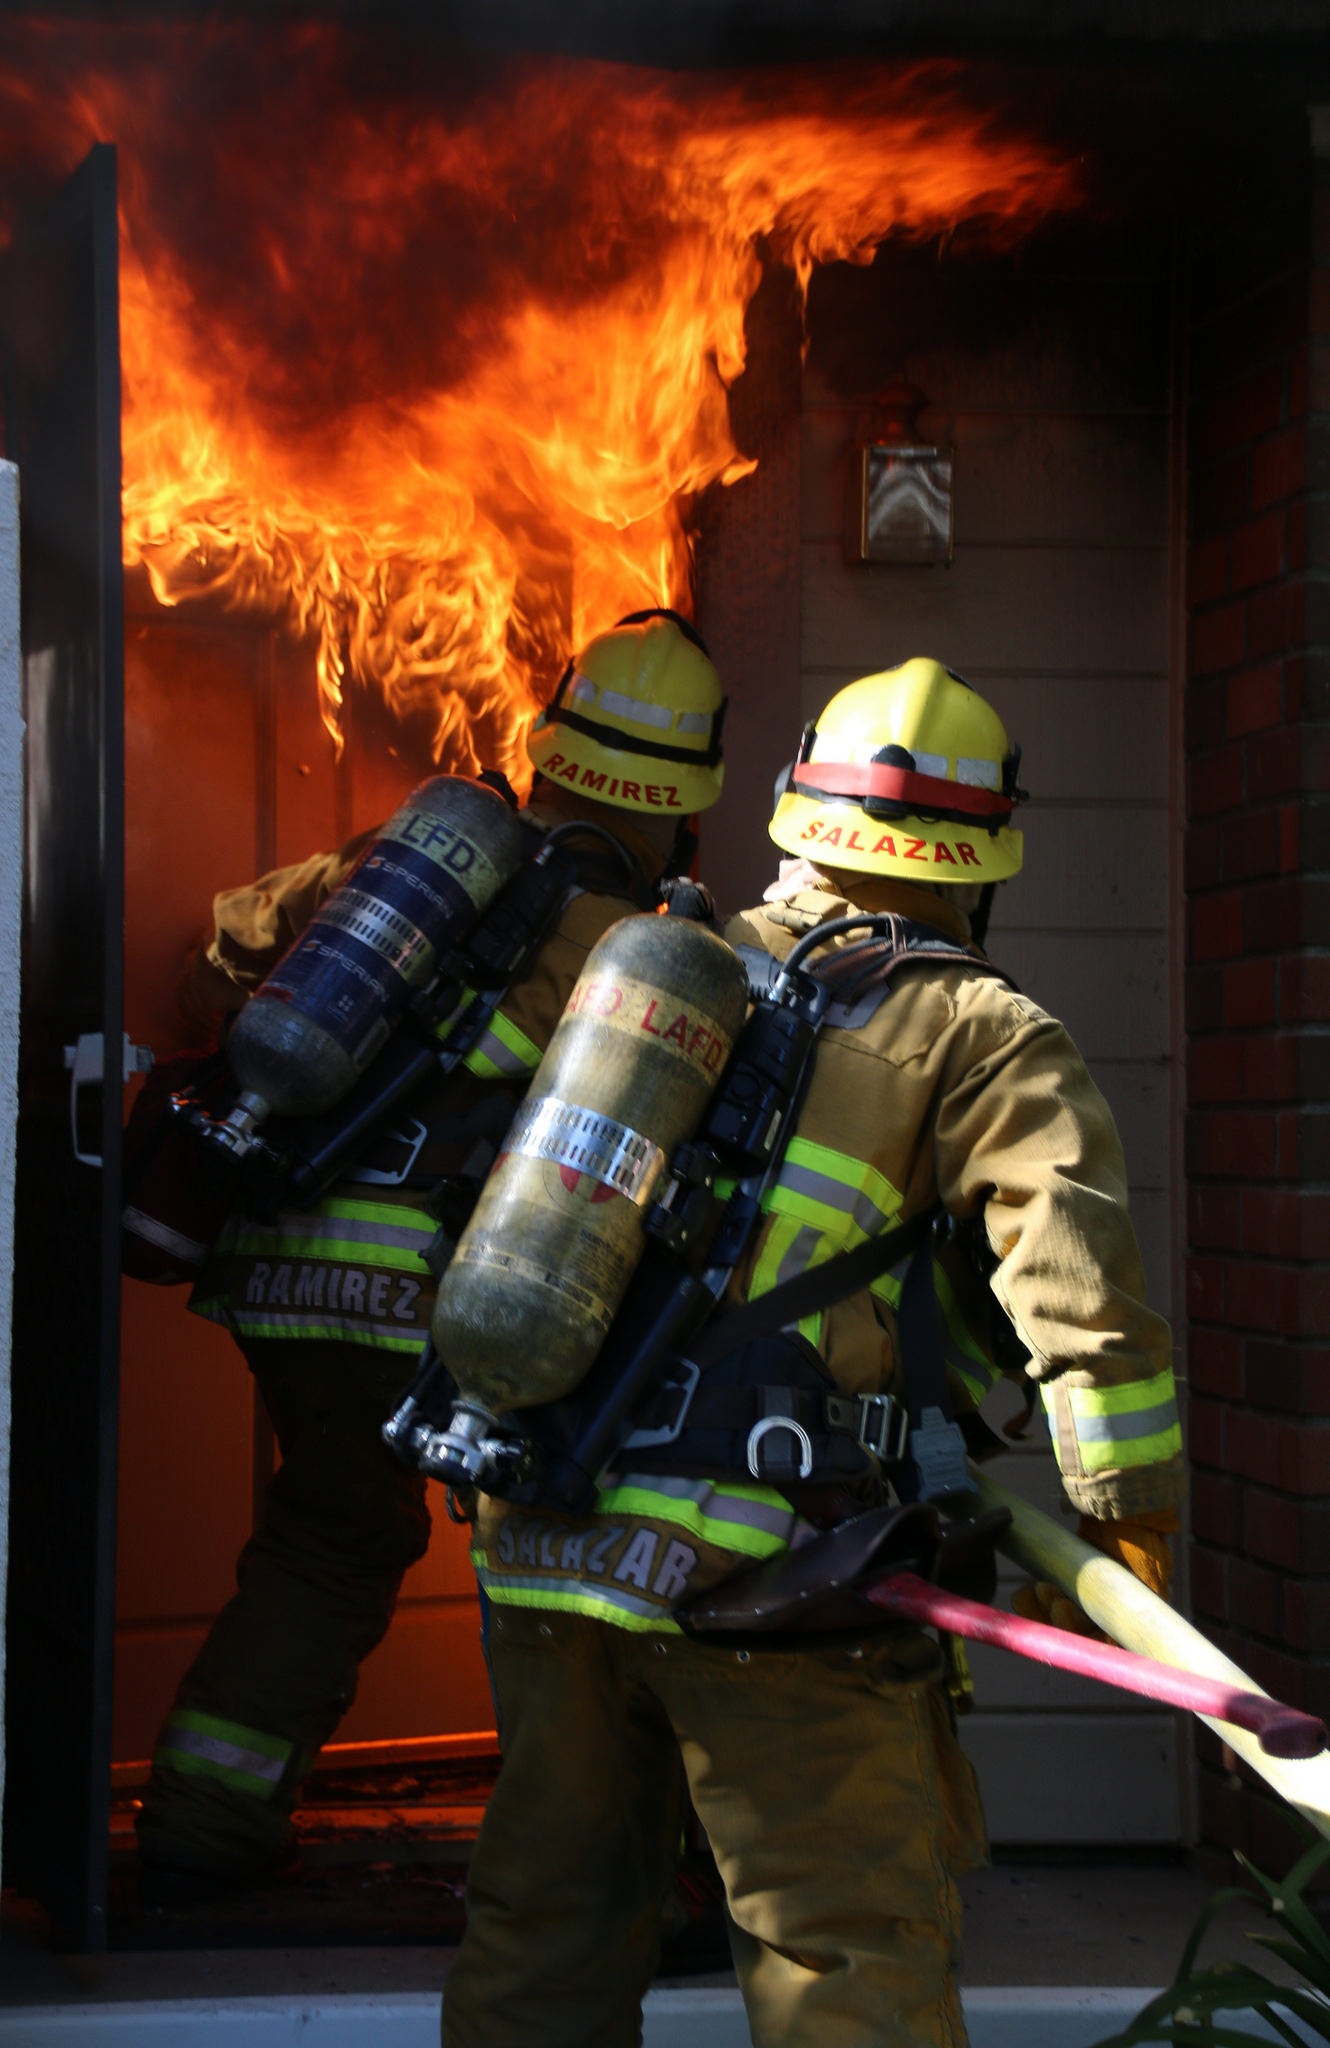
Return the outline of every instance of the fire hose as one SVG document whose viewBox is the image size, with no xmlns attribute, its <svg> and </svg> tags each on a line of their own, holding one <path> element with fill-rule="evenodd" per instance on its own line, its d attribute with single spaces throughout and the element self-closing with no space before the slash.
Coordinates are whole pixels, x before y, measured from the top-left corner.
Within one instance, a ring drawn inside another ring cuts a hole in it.
<svg viewBox="0 0 1330 2048">
<path fill-rule="evenodd" d="M 1008 1510 L 1011 1524 L 998 1539 L 998 1547 L 1025 1571 L 1059 1585 L 1116 1644 L 1184 1674 L 1213 1681 L 1268 1700 L 1269 1695 L 1190 1624 L 1126 1570 L 987 1476 L 977 1475 L 976 1486 L 980 1510 Z M 1257 1735 L 1216 1715 L 1212 1709 L 1199 1704 L 1194 1708 L 1221 1739 L 1324 1836 L 1330 1837 L 1330 1752 L 1292 1759 L 1267 1753 Z"/>
</svg>

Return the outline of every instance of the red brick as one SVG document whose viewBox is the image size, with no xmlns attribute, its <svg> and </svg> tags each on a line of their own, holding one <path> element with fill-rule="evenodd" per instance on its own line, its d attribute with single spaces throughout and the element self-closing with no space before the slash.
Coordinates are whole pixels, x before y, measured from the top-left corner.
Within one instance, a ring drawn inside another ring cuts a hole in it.
<svg viewBox="0 0 1330 2048">
<path fill-rule="evenodd" d="M 1222 531 L 1236 523 L 1246 514 L 1249 505 L 1252 458 L 1245 450 L 1213 461 L 1193 465 L 1190 515 L 1196 540 Z"/>
<path fill-rule="evenodd" d="M 1298 426 L 1286 430 L 1258 446 L 1252 453 L 1251 494 L 1253 508 L 1258 511 L 1303 489 L 1306 481 L 1306 432 L 1304 427 Z"/>
<path fill-rule="evenodd" d="M 1224 1287 L 1225 1319 L 1235 1328 L 1265 1331 L 1287 1330 L 1282 1286 L 1283 1269 L 1271 1263 L 1231 1260 L 1226 1265 Z M 1269 1469 L 1258 1472 L 1245 1463 L 1237 1468 L 1273 1482 L 1275 1474 L 1272 1461 Z"/>
<path fill-rule="evenodd" d="M 1185 1018 L 1188 1030 L 1197 1033 L 1218 1029 L 1222 1022 L 1223 985 L 1221 970 L 1216 967 L 1189 965 L 1185 973 L 1184 990 Z"/>
<path fill-rule="evenodd" d="M 1187 1341 L 1188 1371 L 1193 1394 L 1209 1394 L 1225 1400 L 1236 1401 L 1243 1399 L 1245 1383 L 1244 1341 L 1235 1333 L 1224 1329 L 1208 1330 L 1194 1328 L 1189 1331 Z M 1278 1347 L 1282 1364 L 1284 1347 Z"/>
<path fill-rule="evenodd" d="M 1250 657 L 1257 660 L 1269 654 L 1280 654 L 1302 640 L 1305 606 L 1305 592 L 1301 580 L 1296 578 L 1253 593 L 1247 601 L 1247 644 Z"/>
<path fill-rule="evenodd" d="M 1257 522 L 1242 527 L 1232 536 L 1230 557 L 1232 586 L 1235 592 L 1249 589 L 1272 581 L 1282 573 L 1284 565 L 1284 517 L 1276 511 Z"/>
<path fill-rule="evenodd" d="M 1208 605 L 1224 595 L 1228 588 L 1228 540 L 1222 536 L 1214 536 L 1208 539 L 1194 543 L 1189 552 L 1187 570 L 1187 597 L 1189 605 L 1196 607 Z"/>
<path fill-rule="evenodd" d="M 1296 947 L 1330 944 L 1330 877 L 1290 875 L 1275 881 L 1251 884 L 1243 893 L 1243 951 L 1255 954 L 1292 950 Z"/>
<path fill-rule="evenodd" d="M 1254 1557 L 1287 1570 L 1298 1570 L 1302 1555 L 1301 1532 L 1297 1505 L 1294 1501 L 1274 1492 L 1255 1487 L 1245 1489 L 1243 1504 L 1243 1521 L 1246 1549 Z M 1240 1429 L 1235 1427 L 1232 1436 L 1240 1436 Z"/>
<path fill-rule="evenodd" d="M 1257 1795 L 1249 1796 L 1249 1856 L 1256 1869 L 1273 1878 L 1281 1877 L 1289 1870 L 1306 1848 L 1305 1830 L 1301 1832 L 1296 1817 L 1279 1802 Z M 1310 1695 L 1299 1685 L 1299 1700 L 1290 1702 L 1314 1711 Z M 1273 1663 L 1266 1667 L 1271 1677 L 1275 1677 L 1277 1668 Z M 1286 1693 L 1277 1693 L 1279 1697 L 1288 1697 Z"/>
<path fill-rule="evenodd" d="M 1234 738 L 1278 724 L 1281 713 L 1282 683 L 1281 665 L 1276 662 L 1246 671 L 1229 679 L 1227 686 L 1226 719 L 1226 737 Z"/>
<path fill-rule="evenodd" d="M 1188 1055 L 1188 1083 L 1190 1100 L 1197 1102 L 1228 1102 L 1242 1099 L 1243 1046 L 1238 1040 L 1222 1038 L 1213 1040 L 1203 1039 L 1192 1042 Z"/>
<path fill-rule="evenodd" d="M 1300 789 L 1302 769 L 1302 734 L 1299 729 L 1284 729 L 1260 734 L 1251 740 L 1246 750 L 1248 789 L 1252 801 L 1288 795 Z"/>
<path fill-rule="evenodd" d="M 1222 858 L 1223 878 L 1227 883 L 1278 877 L 1283 872 L 1281 860 L 1281 825 L 1278 811 L 1247 809 L 1225 819 L 1222 826 Z M 1191 887 L 1201 887 L 1204 883 L 1191 883 Z"/>
<path fill-rule="evenodd" d="M 1286 403 L 1287 417 L 1290 421 L 1297 421 L 1303 418 L 1309 409 L 1311 376 L 1309 348 L 1304 347 L 1294 351 L 1289 361 L 1288 370 Z"/>
<path fill-rule="evenodd" d="M 1304 652 L 1286 657 L 1284 664 L 1283 697 L 1285 721 L 1291 724 L 1302 717 L 1307 659 Z"/>
<path fill-rule="evenodd" d="M 1286 1335 L 1314 1338 L 1322 1336 L 1330 1329 L 1330 1269 L 1322 1267 L 1294 1268 L 1287 1273 L 1281 1297 L 1281 1327 Z"/>
<path fill-rule="evenodd" d="M 1243 798 L 1243 750 L 1235 745 L 1193 760 L 1189 769 L 1191 818 L 1199 819 L 1238 807 Z"/>
<path fill-rule="evenodd" d="M 1305 955 L 1282 963 L 1280 996 L 1281 1014 L 1285 1023 L 1330 1021 L 1330 957 Z"/>
<path fill-rule="evenodd" d="M 1247 1388 L 1247 1397 L 1257 1405 L 1303 1415 L 1330 1416 L 1330 1351 L 1276 1340 L 1248 1339 L 1243 1347 L 1244 1355 L 1236 1372 L 1238 1386 Z M 1225 1352 L 1224 1359 L 1230 1381 L 1236 1376 Z M 1227 1394 L 1227 1386 L 1219 1385 L 1211 1389 L 1217 1394 Z"/>
<path fill-rule="evenodd" d="M 1323 1495 L 1330 1491 L 1330 1427 L 1306 1423 L 1283 1425 L 1279 1431 L 1278 1484 L 1289 1492 L 1306 1495 L 1311 1494 Z"/>
<path fill-rule="evenodd" d="M 1283 1615 L 1283 1581 L 1280 1574 L 1251 1560 L 1236 1557 L 1232 1562 L 1229 1571 L 1230 1606 L 1229 1617 L 1232 1622 L 1259 1635 L 1276 1640 L 1280 1639 Z"/>
<path fill-rule="evenodd" d="M 1229 1411 L 1225 1434 L 1226 1468 L 1230 1475 L 1239 1476 L 1258 1485 L 1274 1488 L 1279 1485 L 1280 1423 L 1272 1416 L 1247 1409 L 1241 1412 Z"/>
<path fill-rule="evenodd" d="M 1187 833 L 1184 852 L 1185 887 L 1190 891 L 1212 887 L 1223 879 L 1222 847 L 1223 843 L 1221 828 L 1217 821 L 1191 828 Z"/>
<path fill-rule="evenodd" d="M 1186 1263 L 1186 1286 L 1188 1315 L 1195 1319 L 1218 1322 L 1224 1318 L 1224 1265 L 1222 1259 L 1215 1257 L 1190 1257 Z"/>
<path fill-rule="evenodd" d="M 1202 456 L 1218 455 L 1273 432 L 1280 425 L 1285 386 L 1280 367 L 1268 366 L 1206 398 L 1195 411 L 1193 445 Z"/>
<path fill-rule="evenodd" d="M 1294 872 L 1300 864 L 1301 842 L 1301 814 L 1295 806 L 1288 805 L 1281 808 L 1279 815 L 1279 859 L 1281 872 Z"/>
<path fill-rule="evenodd" d="M 1237 666 L 1243 661 L 1246 650 L 1248 621 L 1246 604 L 1237 603 L 1194 616 L 1192 622 L 1190 673 L 1201 676 Z"/>
<path fill-rule="evenodd" d="M 1195 1465 L 1209 1467 L 1221 1472 L 1225 1470 L 1224 1432 L 1226 1409 L 1225 1403 L 1210 1399 L 1192 1398 L 1188 1408 L 1187 1439 L 1189 1454 Z"/>
<path fill-rule="evenodd" d="M 1330 1258 L 1330 1195 L 1286 1188 L 1248 1188 L 1241 1191 L 1241 1246 L 1250 1253 L 1289 1260 Z"/>
<path fill-rule="evenodd" d="M 1309 530 L 1308 509 L 1305 501 L 1299 501 L 1289 506 L 1286 516 L 1285 535 L 1285 558 L 1289 572 L 1297 572 L 1306 568 L 1308 560 L 1308 536 Z"/>
<path fill-rule="evenodd" d="M 1277 1166 L 1277 1129 L 1274 1117 L 1200 1110 L 1187 1118 L 1187 1148 L 1191 1172 L 1227 1179 L 1272 1178 Z"/>
<path fill-rule="evenodd" d="M 1290 1648 L 1323 1650 L 1330 1637 L 1330 1581 L 1292 1578 L 1284 1582 L 1284 1634 Z"/>
<path fill-rule="evenodd" d="M 1311 250 L 1317 258 L 1330 259 L 1330 190 L 1318 185 L 1313 191 L 1311 209 Z"/>
<path fill-rule="evenodd" d="M 1218 746 L 1224 742 L 1227 712 L 1227 685 L 1224 679 L 1211 677 L 1190 682 L 1185 693 L 1184 741 L 1189 754 Z"/>
<path fill-rule="evenodd" d="M 1192 1525 L 1197 1535 L 1203 1539 L 1230 1548 L 1237 1548 L 1239 1516 L 1237 1483 L 1231 1479 L 1198 1471 L 1193 1477 L 1192 1492 Z"/>
<path fill-rule="evenodd" d="M 1297 1041 L 1286 1036 L 1242 1040 L 1242 1093 L 1247 1100 L 1265 1102 L 1297 1099 L 1299 1092 L 1299 1046 Z"/>
<path fill-rule="evenodd" d="M 1226 1028 L 1235 1029 L 1274 1023 L 1276 1014 L 1277 962 L 1266 957 L 1232 963 L 1223 969 L 1223 1021 Z"/>
<path fill-rule="evenodd" d="M 1244 1247 L 1244 1191 L 1237 1186 L 1196 1182 L 1188 1188 L 1188 1231 L 1190 1246 L 1198 1251 L 1231 1250 Z"/>
<path fill-rule="evenodd" d="M 1228 1560 L 1223 1553 L 1203 1546 L 1192 1545 L 1189 1556 L 1189 1581 L 1192 1604 L 1198 1613 L 1221 1619 L 1228 1619 L 1227 1573 Z"/>
<path fill-rule="evenodd" d="M 1198 1775 L 1199 1817 L 1202 1833 L 1206 1841 L 1218 1845 L 1224 1852 L 1249 1854 L 1251 1845 L 1251 1801 L 1241 1785 L 1207 1772 Z M 1221 1882 L 1232 1883 L 1232 1866 L 1227 1853 Z"/>
<path fill-rule="evenodd" d="M 1243 897 L 1237 892 L 1231 890 L 1193 899 L 1189 911 L 1190 931 L 1189 958 L 1198 962 L 1213 959 L 1230 958 L 1245 952 L 1244 936 Z"/>
</svg>

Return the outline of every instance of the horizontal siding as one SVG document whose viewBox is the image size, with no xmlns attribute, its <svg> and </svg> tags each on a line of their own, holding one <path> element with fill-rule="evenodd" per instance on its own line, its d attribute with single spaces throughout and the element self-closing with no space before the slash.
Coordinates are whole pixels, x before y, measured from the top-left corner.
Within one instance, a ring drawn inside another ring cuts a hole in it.
<svg viewBox="0 0 1330 2048">
<path fill-rule="evenodd" d="M 1158 675 L 1167 653 L 1167 550 L 1150 546 L 1096 549 L 995 546 L 960 550 L 951 568 L 871 564 L 847 568 L 837 542 L 804 541 L 802 655 L 805 670 L 849 667 L 863 674 L 918 653 L 931 653 L 964 673 L 982 668 L 1014 671 L 1076 669 Z"/>
<path fill-rule="evenodd" d="M 1118 1715 L 1024 1712 L 970 1718 L 961 1724 L 961 1741 L 978 1774 L 992 1840 L 1007 1845 L 1161 1845 L 1179 1840 L 1178 1724 L 1171 1714 Z"/>
</svg>

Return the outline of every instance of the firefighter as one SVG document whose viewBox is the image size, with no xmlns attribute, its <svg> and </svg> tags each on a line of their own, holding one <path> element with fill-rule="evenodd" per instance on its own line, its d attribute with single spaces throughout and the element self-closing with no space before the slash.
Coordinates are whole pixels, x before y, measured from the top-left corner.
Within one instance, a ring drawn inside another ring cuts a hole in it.
<svg viewBox="0 0 1330 2048">
<path fill-rule="evenodd" d="M 392 1134 L 308 1214 L 284 1214 L 273 1229 L 237 1215 L 224 1228 L 193 1291 L 190 1308 L 231 1331 L 258 1383 L 282 1454 L 259 1527 L 239 1558 L 237 1587 L 182 1681 L 160 1735 L 138 1825 L 144 1902 L 161 1906 L 206 1897 L 280 1866 L 289 1855 L 289 1816 L 308 1766 L 352 1703 L 359 1665 L 386 1633 L 403 1573 L 426 1552 L 430 1525 L 422 1479 L 402 1466 L 381 1441 L 381 1427 L 417 1363 L 430 1318 L 435 1283 L 423 1255 L 437 1234 L 438 1191 L 489 1158 L 594 941 L 622 915 L 659 905 L 662 881 L 688 865 L 694 844 L 687 820 L 717 801 L 722 783 L 720 682 L 697 632 L 674 612 L 633 613 L 581 651 L 527 740 L 536 776 L 527 819 L 543 829 L 582 820 L 602 830 L 575 840 L 581 880 L 529 977 L 509 991 L 465 1065 L 427 1101 L 407 1105 L 428 1132 L 404 1183 L 389 1185 L 405 1154 Z M 364 834 L 336 853 L 320 855 L 215 898 L 215 931 L 187 990 L 191 1006 L 217 1023 L 240 1008 L 374 835 Z"/>
<path fill-rule="evenodd" d="M 747 1418 L 795 1413 L 784 1397 L 817 1369 L 841 1426 L 874 1438 L 878 1405 L 909 1394 L 901 1270 L 889 1271 L 869 1289 L 809 1317 L 764 1354 L 765 1384 L 708 1394 L 708 1367 L 673 1444 L 648 1454 L 621 1452 L 584 1523 L 482 1497 L 474 1553 L 493 1616 L 493 1675 L 504 1731 L 504 1764 L 469 1868 L 467 1932 L 445 1983 L 444 2048 L 630 2048 L 638 2033 L 679 1826 L 676 1754 L 724 1879 L 752 2041 L 760 2048 L 825 2048 L 825 2043 L 964 2044 L 956 1975 L 960 1915 L 953 1874 L 987 1854 L 977 1790 L 952 1729 L 939 1644 L 902 1626 L 821 1647 L 725 1648 L 680 1633 L 675 1606 L 856 1507 L 796 1481 L 790 1434 L 782 1483 L 743 1461 Z M 806 734 L 769 829 L 788 859 L 762 904 L 731 921 L 727 938 L 780 959 L 817 927 L 856 911 L 892 912 L 951 956 L 922 953 L 819 1038 L 803 1107 L 730 1292 L 736 1305 L 942 1202 L 957 1231 L 982 1237 L 993 1296 L 1028 1352 L 1067 1493 L 1088 1535 L 1162 1592 L 1182 1481 L 1168 1326 L 1148 1309 L 1115 1124 L 1064 1027 L 994 972 L 974 938 L 995 888 L 1021 867 L 1015 755 L 991 706 L 937 661 L 914 659 L 841 690 Z M 942 1350 L 956 1409 L 977 1405 L 997 1373 L 941 1278 Z"/>
</svg>

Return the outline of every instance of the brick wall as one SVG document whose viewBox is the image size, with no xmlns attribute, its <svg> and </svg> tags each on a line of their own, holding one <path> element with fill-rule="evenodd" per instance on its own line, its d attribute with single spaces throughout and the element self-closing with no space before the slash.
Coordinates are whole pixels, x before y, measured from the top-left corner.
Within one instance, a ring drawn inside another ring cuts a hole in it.
<svg viewBox="0 0 1330 2048">
<path fill-rule="evenodd" d="M 1330 796 L 1330 165 L 1318 163 L 1196 254 L 1190 343 L 1189 632 L 1187 704 L 1188 1362 L 1193 1493 L 1192 1595 L 1197 1622 L 1270 1691 L 1330 1717 Z M 1218 1742 L 1201 1731 L 1202 1840 L 1214 1849 L 1245 1848 L 1265 1868 L 1284 1868 L 1294 1841 L 1275 1805 L 1233 1772 Z"/>
</svg>

